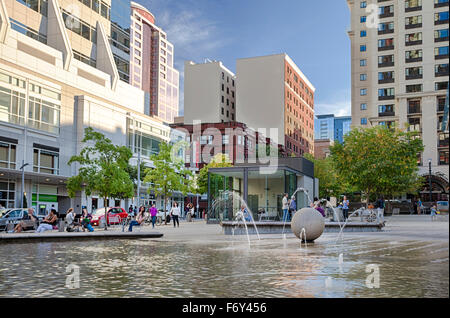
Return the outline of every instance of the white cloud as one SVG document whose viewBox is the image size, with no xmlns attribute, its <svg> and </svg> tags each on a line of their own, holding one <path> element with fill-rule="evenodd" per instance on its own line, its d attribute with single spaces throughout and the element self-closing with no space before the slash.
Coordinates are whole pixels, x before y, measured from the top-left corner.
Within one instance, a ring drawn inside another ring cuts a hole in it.
<svg viewBox="0 0 450 318">
<path fill-rule="evenodd" d="M 341 90 L 333 94 L 332 98 L 328 98 L 319 102 L 315 103 L 315 115 L 332 114 L 336 116 L 351 116 L 351 90 Z"/>
</svg>

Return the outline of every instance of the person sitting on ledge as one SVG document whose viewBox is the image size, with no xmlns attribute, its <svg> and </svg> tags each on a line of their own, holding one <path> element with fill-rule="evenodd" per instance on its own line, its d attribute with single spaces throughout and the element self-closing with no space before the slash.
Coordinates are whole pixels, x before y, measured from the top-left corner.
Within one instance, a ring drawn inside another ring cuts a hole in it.
<svg viewBox="0 0 450 318">
<path fill-rule="evenodd" d="M 20 223 L 18 223 L 14 229 L 15 234 L 16 233 L 20 233 L 26 226 L 25 220 L 26 221 L 31 221 L 37 224 L 37 219 L 33 214 L 33 208 L 28 208 L 27 214 L 25 215 Z"/>
<path fill-rule="evenodd" d="M 55 209 L 51 209 L 50 213 L 47 215 L 39 226 L 36 231 L 36 233 L 39 233 L 51 230 L 53 230 L 53 225 L 54 227 L 57 223 L 58 218 L 57 218 Z"/>
<path fill-rule="evenodd" d="M 144 213 L 145 209 L 140 209 L 140 210 L 137 217 L 136 216 L 136 220 L 132 220 L 129 226 L 129 232 L 133 232 L 132 231 L 133 226 L 139 226 L 143 223 L 144 219 Z"/>
<path fill-rule="evenodd" d="M 69 208 L 69 209 L 67 212 L 66 218 L 67 226 L 67 232 L 72 232 L 77 231 L 77 232 L 81 231 L 79 229 L 80 224 L 77 222 L 75 222 L 75 219 L 76 215 L 73 208 Z"/>
</svg>

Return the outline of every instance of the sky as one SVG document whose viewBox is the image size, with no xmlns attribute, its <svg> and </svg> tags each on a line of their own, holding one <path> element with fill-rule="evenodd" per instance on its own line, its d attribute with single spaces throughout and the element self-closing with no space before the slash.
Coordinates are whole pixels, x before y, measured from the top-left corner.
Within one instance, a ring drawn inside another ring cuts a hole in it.
<svg viewBox="0 0 450 318">
<path fill-rule="evenodd" d="M 167 33 L 168 40 L 174 44 L 175 56 L 175 68 L 180 71 L 180 115 L 184 114 L 183 107 L 184 60 L 191 60 L 197 63 L 203 63 L 206 59 L 222 61 L 227 68 L 234 72 L 236 71 L 236 59 L 282 53 L 287 53 L 316 88 L 315 97 L 315 115 L 332 114 L 342 116 L 351 114 L 351 69 L 350 42 L 347 32 L 350 21 L 350 14 L 346 0 L 328 0 L 322 1 L 300 0 L 135 0 L 154 14 L 157 25 Z"/>
</svg>

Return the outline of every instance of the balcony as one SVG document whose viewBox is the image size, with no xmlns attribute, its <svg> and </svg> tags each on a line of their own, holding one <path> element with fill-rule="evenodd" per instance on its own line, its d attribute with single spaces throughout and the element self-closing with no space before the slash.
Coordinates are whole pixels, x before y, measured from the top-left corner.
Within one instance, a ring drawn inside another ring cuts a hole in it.
<svg viewBox="0 0 450 318">
<path fill-rule="evenodd" d="M 418 28 L 422 27 L 422 23 L 415 23 L 417 24 L 413 24 L 405 25 L 405 29 L 409 29 Z"/>
<path fill-rule="evenodd" d="M 449 54 L 441 54 L 439 55 L 435 55 L 435 60 L 444 59 L 445 59 L 449 58 Z"/>
<path fill-rule="evenodd" d="M 391 117 L 395 116 L 395 112 L 381 112 L 383 113 L 379 113 L 378 116 L 381 117 Z"/>
<path fill-rule="evenodd" d="M 387 100 L 391 100 L 395 99 L 395 95 L 390 95 L 386 96 L 378 96 L 378 100 L 381 101 Z"/>
<path fill-rule="evenodd" d="M 417 7 L 413 7 L 405 8 L 405 12 L 409 12 L 418 11 L 422 10 L 422 6 L 415 6 Z"/>
<path fill-rule="evenodd" d="M 435 23 L 433 24 L 438 25 L 447 24 L 449 23 L 449 19 L 446 19 L 442 20 L 435 20 Z"/>
<path fill-rule="evenodd" d="M 411 41 L 405 42 L 405 46 L 421 45 L 422 44 L 422 40 L 417 40 L 415 41 Z"/>
<path fill-rule="evenodd" d="M 406 80 L 421 79 L 423 78 L 423 75 L 421 74 L 409 74 L 411 75 L 406 75 L 405 78 Z"/>
<path fill-rule="evenodd" d="M 438 8 L 442 7 L 449 6 L 449 2 L 447 1 L 448 2 L 436 3 L 434 4 L 434 8 Z"/>
<path fill-rule="evenodd" d="M 449 71 L 448 67 L 445 69 L 440 70 L 437 72 L 435 72 L 435 77 L 448 76 L 449 76 Z"/>
<path fill-rule="evenodd" d="M 394 12 L 385 12 L 387 13 L 379 14 L 379 17 L 380 19 L 383 18 L 393 17 L 394 16 Z"/>
<path fill-rule="evenodd" d="M 393 61 L 391 62 L 386 62 L 380 63 L 379 62 L 378 67 L 382 68 L 380 67 L 387 67 L 394 66 L 394 62 Z"/>
<path fill-rule="evenodd" d="M 394 33 L 394 29 L 387 29 L 385 30 L 378 30 L 378 35 L 382 35 L 387 34 Z"/>
<path fill-rule="evenodd" d="M 394 45 L 390 45 L 388 46 L 378 47 L 378 51 L 383 51 L 392 50 L 394 49 Z"/>
<path fill-rule="evenodd" d="M 446 37 L 439 37 L 434 39 L 434 41 L 435 43 L 440 42 L 442 42 L 449 41 L 449 37 L 448 36 Z"/>
<path fill-rule="evenodd" d="M 383 79 L 379 79 L 378 82 L 379 84 L 394 83 L 395 79 L 394 81 L 394 78 L 387 78 Z"/>
<path fill-rule="evenodd" d="M 407 63 L 422 62 L 423 58 L 421 57 L 415 57 L 417 58 L 413 58 L 405 59 L 406 64 Z"/>
</svg>

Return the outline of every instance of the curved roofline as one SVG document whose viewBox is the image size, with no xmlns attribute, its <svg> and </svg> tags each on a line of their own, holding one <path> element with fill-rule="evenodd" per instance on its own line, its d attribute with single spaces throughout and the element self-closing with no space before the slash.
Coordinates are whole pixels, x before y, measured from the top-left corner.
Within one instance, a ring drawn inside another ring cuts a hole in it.
<svg viewBox="0 0 450 318">
<path fill-rule="evenodd" d="M 135 7 L 135 8 L 143 10 L 148 13 L 155 19 L 155 16 L 145 7 L 140 4 L 133 1 L 131 1 L 130 4 L 131 7 Z"/>
</svg>

